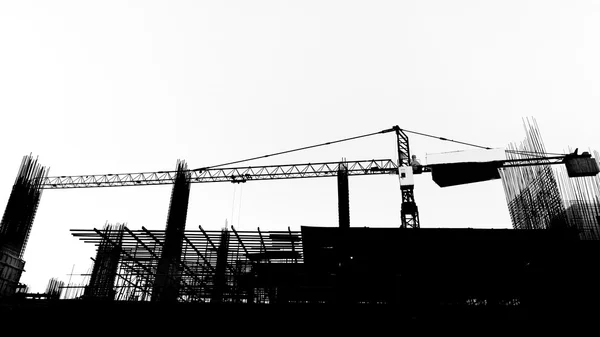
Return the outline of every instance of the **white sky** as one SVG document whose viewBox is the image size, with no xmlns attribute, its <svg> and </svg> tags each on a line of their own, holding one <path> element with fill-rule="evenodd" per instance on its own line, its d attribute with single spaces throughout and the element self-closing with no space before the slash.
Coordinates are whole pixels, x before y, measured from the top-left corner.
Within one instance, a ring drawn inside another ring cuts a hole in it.
<svg viewBox="0 0 600 337">
<path fill-rule="evenodd" d="M 497 148 L 524 138 L 522 117 L 535 116 L 549 152 L 561 152 L 568 147 L 600 149 L 597 133 L 600 91 L 600 2 L 596 1 L 265 1 L 122 1 L 0 1 L 0 150 L 4 165 L 0 165 L 0 208 L 3 212 L 23 154 L 34 153 L 53 175 L 118 173 L 175 169 L 176 159 L 184 159 L 194 168 L 387 129 L 396 124 L 403 128 Z M 50 276 L 66 281 L 74 264 L 76 273 L 87 272 L 96 249 L 73 238 L 68 229 L 102 227 L 105 223 L 126 222 L 130 228 L 165 229 L 171 186 L 44 191 L 25 254 L 26 270 L 21 280 L 35 291 L 44 291 Z M 335 178 L 246 183 L 243 187 L 226 183 L 193 185 L 186 228 L 220 229 L 227 218 L 237 229 L 298 230 L 301 225 L 337 226 L 337 199 Z M 415 194 L 422 227 L 511 227 L 500 180 L 440 190 L 425 174 L 416 178 Z M 350 178 L 351 226 L 394 227 L 399 226 L 400 198 L 398 179 L 393 176 L 367 176 Z M 395 158 L 395 138 L 392 133 L 365 140 L 258 161 L 255 165 L 383 158 Z M 412 152 L 422 159 L 428 154 L 469 148 L 410 134 Z"/>
</svg>

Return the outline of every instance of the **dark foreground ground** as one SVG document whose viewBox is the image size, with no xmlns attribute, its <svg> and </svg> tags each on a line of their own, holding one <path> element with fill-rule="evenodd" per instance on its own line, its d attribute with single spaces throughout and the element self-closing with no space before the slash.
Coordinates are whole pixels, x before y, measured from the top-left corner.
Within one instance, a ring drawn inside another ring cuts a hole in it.
<svg viewBox="0 0 600 337">
<path fill-rule="evenodd" d="M 504 331 L 526 326 L 537 330 L 570 327 L 581 329 L 589 325 L 594 327 L 600 316 L 600 310 L 590 303 L 583 304 L 571 303 L 536 308 L 510 307 L 461 307 L 407 308 L 385 305 L 372 305 L 264 304 L 218 304 L 184 303 L 161 304 L 148 302 L 91 302 L 79 300 L 27 300 L 23 301 L 4 301 L 0 306 L 0 325 L 3 331 L 17 329 L 43 328 L 45 332 L 57 331 L 74 332 L 87 334 L 127 332 L 161 334 L 165 331 L 169 334 L 193 331 L 197 334 L 221 332 L 228 335 L 234 333 L 299 334 L 345 333 L 367 332 L 371 335 L 382 335 L 388 331 L 395 332 L 411 330 L 443 330 L 450 329 L 457 331 L 473 329 L 487 335 L 500 330 Z"/>
</svg>

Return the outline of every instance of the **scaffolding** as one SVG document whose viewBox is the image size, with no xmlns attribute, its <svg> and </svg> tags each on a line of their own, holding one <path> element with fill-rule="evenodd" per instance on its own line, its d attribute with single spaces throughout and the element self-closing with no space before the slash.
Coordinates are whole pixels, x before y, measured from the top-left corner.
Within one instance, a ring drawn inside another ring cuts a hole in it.
<svg viewBox="0 0 600 337">
<path fill-rule="evenodd" d="M 597 251 L 597 246 L 580 246 L 576 233 L 558 230 L 460 229 L 351 228 L 302 226 L 301 231 L 239 231 L 234 228 L 215 230 L 186 230 L 183 235 L 181 260 L 172 281 L 177 283 L 177 302 L 204 304 L 217 308 L 221 304 L 289 304 L 391 305 L 413 310 L 450 306 L 458 308 L 483 306 L 488 307 L 545 306 L 549 300 L 556 305 L 563 298 L 582 299 L 581 290 L 567 286 L 584 275 Z M 165 240 L 165 230 L 133 230 L 124 226 L 118 267 L 115 271 L 111 298 L 102 302 L 156 302 L 152 299 L 161 254 Z M 96 244 L 100 249 L 104 240 L 101 230 L 72 229 L 72 235 L 84 241 Z M 418 250 L 419 254 L 406 258 L 410 252 Z M 549 290 L 554 296 L 547 297 Z"/>
<path fill-rule="evenodd" d="M 283 231 L 239 231 L 234 228 L 219 230 L 205 230 L 200 226 L 198 230 L 187 230 L 182 233 L 181 254 L 173 273 L 167 276 L 176 284 L 176 301 L 182 302 L 253 303 L 270 303 L 281 297 L 277 295 L 273 282 L 277 282 L 281 290 L 281 280 L 273 279 L 281 276 L 282 270 L 301 266 L 303 261 L 301 251 L 301 232 Z M 140 230 L 132 230 L 123 225 L 119 236 L 120 240 L 107 240 L 108 235 L 99 229 L 89 230 L 72 229 L 72 235 L 86 242 L 93 243 L 103 250 L 119 251 L 119 263 L 113 274 L 112 299 L 122 301 L 153 301 L 153 292 L 158 282 L 164 285 L 164 280 L 159 278 L 158 273 L 160 261 L 164 251 L 167 234 L 165 230 L 149 230 L 144 227 Z M 108 294 L 105 284 L 90 282 L 88 292 Z M 94 272 L 103 268 L 94 266 Z"/>
</svg>

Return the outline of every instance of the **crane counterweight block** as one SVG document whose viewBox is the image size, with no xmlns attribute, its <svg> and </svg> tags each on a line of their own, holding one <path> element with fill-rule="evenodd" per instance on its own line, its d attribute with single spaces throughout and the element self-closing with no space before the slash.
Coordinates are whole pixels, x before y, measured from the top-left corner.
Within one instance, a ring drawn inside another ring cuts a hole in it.
<svg viewBox="0 0 600 337">
<path fill-rule="evenodd" d="M 582 155 L 578 156 L 567 155 L 564 159 L 565 166 L 569 177 L 577 177 L 596 176 L 600 171 L 597 161 L 588 154 L 585 151 Z"/>
<path fill-rule="evenodd" d="M 433 181 L 440 187 L 446 187 L 485 181 L 496 179 L 501 179 L 498 170 L 502 165 L 504 163 L 497 161 L 492 162 L 466 162 L 445 164 L 431 165 L 430 167 Z"/>
</svg>

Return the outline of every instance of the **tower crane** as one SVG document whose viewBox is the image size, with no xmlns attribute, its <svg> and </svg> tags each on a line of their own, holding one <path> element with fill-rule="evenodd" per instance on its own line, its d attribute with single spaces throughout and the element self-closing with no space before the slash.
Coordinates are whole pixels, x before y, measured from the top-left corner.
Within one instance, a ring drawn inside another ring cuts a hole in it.
<svg viewBox="0 0 600 337">
<path fill-rule="evenodd" d="M 339 222 L 340 227 L 349 227 L 348 176 L 390 174 L 399 176 L 400 188 L 402 197 L 401 210 L 401 228 L 420 228 L 418 208 L 414 196 L 414 175 L 429 172 L 436 183 L 443 187 L 499 178 L 498 169 L 517 166 L 558 164 L 565 163 L 570 176 L 597 175 L 599 166 L 586 151 L 580 155 L 576 153 L 548 157 L 537 155 L 532 158 L 505 160 L 477 163 L 462 163 L 427 165 L 421 165 L 410 152 L 408 132 L 431 137 L 433 136 L 403 129 L 396 125 L 391 128 L 368 134 L 262 156 L 212 166 L 189 170 L 189 183 L 225 182 L 242 183 L 250 181 L 326 177 L 337 177 L 338 181 Z M 222 167 L 226 166 L 287 153 L 391 132 L 395 133 L 398 160 L 382 159 L 278 165 Z M 43 189 L 57 189 L 138 186 L 173 184 L 176 178 L 177 171 L 149 172 L 45 177 L 39 186 Z M 441 140 L 472 145 L 440 137 L 434 137 Z M 582 171 L 581 167 L 588 168 Z"/>
</svg>

